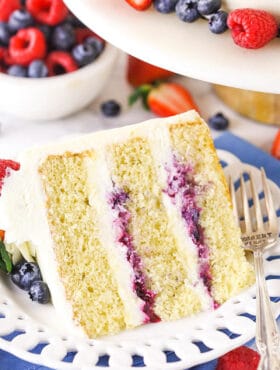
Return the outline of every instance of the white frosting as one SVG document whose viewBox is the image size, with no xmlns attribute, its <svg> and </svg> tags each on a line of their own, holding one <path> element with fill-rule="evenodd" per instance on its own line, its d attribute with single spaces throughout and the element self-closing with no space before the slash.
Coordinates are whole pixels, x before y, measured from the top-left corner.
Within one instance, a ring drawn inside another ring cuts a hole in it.
<svg viewBox="0 0 280 370">
<path fill-rule="evenodd" d="M 64 321 L 65 327 L 73 329 L 81 336 L 81 331 L 73 325 L 71 305 L 66 300 L 64 288 L 59 278 L 52 240 L 48 224 L 45 205 L 46 201 L 39 174 L 37 169 L 49 154 L 55 155 L 67 152 L 79 152 L 91 149 L 98 150 L 99 146 L 104 149 L 104 144 L 124 141 L 130 137 L 152 135 L 153 141 L 160 131 L 156 129 L 169 124 L 199 120 L 198 114 L 194 111 L 190 111 L 179 116 L 162 119 L 155 119 L 139 124 L 87 135 L 42 147 L 29 150 L 21 155 L 18 159 L 21 165 L 20 171 L 11 173 L 10 177 L 6 178 L 0 200 L 0 228 L 5 230 L 5 241 L 19 246 L 27 241 L 35 247 L 37 259 L 41 269 L 43 277 L 50 289 L 54 306 Z M 122 264 L 123 274 L 118 277 L 120 284 L 120 293 L 127 302 L 126 310 L 133 309 L 129 320 L 143 320 L 138 310 L 139 301 L 129 293 L 125 292 L 128 283 L 123 281 L 132 273 L 128 266 L 124 268 Z M 113 251 L 112 242 L 113 234 L 105 230 L 104 237 L 108 243 L 108 248 L 114 257 L 112 264 L 115 269 L 119 269 L 120 257 Z M 165 200 L 167 210 L 177 219 L 173 226 L 179 238 L 183 238 L 182 231 L 182 225 L 177 221 L 180 217 L 174 214 L 169 203 Z M 163 138 L 160 152 L 154 154 L 164 161 L 163 154 L 166 149 L 166 143 Z M 107 173 L 102 173 L 103 178 L 108 184 Z M 195 280 L 195 270 L 192 275 Z M 189 243 L 191 252 L 193 247 Z"/>
<path fill-rule="evenodd" d="M 280 19 L 280 1 L 278 0 L 223 0 L 223 7 L 224 7 L 228 10 L 232 10 L 240 8 L 251 8 L 256 9 L 265 10 Z"/>
</svg>

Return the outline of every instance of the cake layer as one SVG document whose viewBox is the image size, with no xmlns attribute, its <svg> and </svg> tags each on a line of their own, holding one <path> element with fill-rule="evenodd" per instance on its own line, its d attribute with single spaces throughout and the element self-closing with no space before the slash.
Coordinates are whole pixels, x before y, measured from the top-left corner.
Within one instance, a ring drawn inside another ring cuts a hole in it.
<svg viewBox="0 0 280 370">
<path fill-rule="evenodd" d="M 213 308 L 252 283 L 254 274 L 241 249 L 238 229 L 234 222 L 226 183 L 207 126 L 194 111 L 179 116 L 153 120 L 137 125 L 85 136 L 26 152 L 21 159 L 21 171 L 6 180 L 0 202 L 0 228 L 6 229 L 6 241 L 19 245 L 27 241 L 33 245 L 44 277 L 50 288 L 54 305 L 68 323 L 73 322 L 85 331 L 89 337 L 113 333 L 145 323 L 177 319 L 206 309 Z"/>
</svg>

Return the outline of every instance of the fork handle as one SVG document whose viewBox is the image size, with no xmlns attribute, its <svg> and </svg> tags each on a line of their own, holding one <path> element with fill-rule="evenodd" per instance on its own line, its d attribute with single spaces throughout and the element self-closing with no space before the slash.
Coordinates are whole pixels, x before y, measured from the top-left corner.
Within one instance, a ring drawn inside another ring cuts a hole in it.
<svg viewBox="0 0 280 370">
<path fill-rule="evenodd" d="M 257 283 L 256 298 L 257 309 L 256 320 L 256 345 L 261 357 L 260 364 L 259 362 L 258 370 L 280 370 L 280 336 L 277 325 L 272 312 L 270 299 L 268 294 L 267 285 L 265 280 L 263 260 L 263 250 L 254 250 L 254 259 Z"/>
</svg>

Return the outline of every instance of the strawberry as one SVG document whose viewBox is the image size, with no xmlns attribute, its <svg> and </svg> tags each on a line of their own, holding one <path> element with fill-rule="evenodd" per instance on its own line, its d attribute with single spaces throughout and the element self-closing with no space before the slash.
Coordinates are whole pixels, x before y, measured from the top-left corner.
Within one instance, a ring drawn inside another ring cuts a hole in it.
<svg viewBox="0 0 280 370">
<path fill-rule="evenodd" d="M 0 242 L 1 240 L 4 241 L 5 235 L 5 231 L 4 230 L 0 230 Z"/>
<path fill-rule="evenodd" d="M 253 350 L 245 346 L 241 346 L 229 352 L 223 356 L 219 358 L 216 370 L 257 370 L 258 365 L 260 358 L 259 354 Z"/>
<path fill-rule="evenodd" d="M 140 85 L 153 82 L 160 79 L 164 79 L 172 75 L 174 73 L 164 69 L 150 64 L 140 60 L 134 57 L 129 55 L 127 62 L 127 69 L 126 73 L 127 81 L 134 87 L 140 86 Z"/>
<path fill-rule="evenodd" d="M 138 98 L 142 98 L 145 107 L 151 110 L 152 112 L 161 117 L 165 117 L 174 115 L 188 111 L 193 109 L 199 112 L 199 110 L 190 93 L 186 88 L 181 85 L 177 83 L 170 82 L 166 82 L 158 85 L 150 85 L 148 84 L 138 87 L 130 97 L 129 100 L 129 104 L 132 105 Z"/>
<path fill-rule="evenodd" d="M 272 148 L 271 150 L 271 154 L 276 158 L 280 160 L 280 130 L 278 130 L 278 131 L 273 142 Z"/>
<path fill-rule="evenodd" d="M 5 177 L 9 176 L 11 170 L 18 171 L 20 167 L 20 164 L 11 160 L 7 160 L 1 159 L 0 162 L 0 194 L 1 196 L 1 191 Z"/>
<path fill-rule="evenodd" d="M 125 1 L 135 9 L 140 11 L 148 9 L 152 3 L 152 0 L 127 0 Z"/>
</svg>

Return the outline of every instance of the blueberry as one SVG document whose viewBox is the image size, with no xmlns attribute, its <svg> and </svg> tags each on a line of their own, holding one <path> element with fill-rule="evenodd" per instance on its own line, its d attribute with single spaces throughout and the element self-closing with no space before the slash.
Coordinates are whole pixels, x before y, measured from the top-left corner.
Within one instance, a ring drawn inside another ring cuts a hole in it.
<svg viewBox="0 0 280 370">
<path fill-rule="evenodd" d="M 78 44 L 78 45 L 74 47 L 72 51 L 72 55 L 75 60 L 80 67 L 84 66 L 92 62 L 97 58 L 98 54 L 95 48 L 88 44 Z"/>
<path fill-rule="evenodd" d="M 0 22 L 0 45 L 3 46 L 8 46 L 10 38 L 11 37 L 9 29 L 8 24 L 4 22 Z"/>
<path fill-rule="evenodd" d="M 52 34 L 51 41 L 52 47 L 57 50 L 69 51 L 74 45 L 75 43 L 75 34 L 74 29 L 69 23 L 65 23 L 56 27 L 55 28 Z"/>
<path fill-rule="evenodd" d="M 12 66 L 8 68 L 7 73 L 9 75 L 19 77 L 27 77 L 27 69 L 25 67 L 18 65 L 12 65 Z"/>
<path fill-rule="evenodd" d="M 219 112 L 212 116 L 208 119 L 208 123 L 210 127 L 216 130 L 224 130 L 228 128 L 229 124 L 229 120 L 220 112 Z"/>
<path fill-rule="evenodd" d="M 204 15 L 208 15 L 214 13 L 215 13 L 221 8 L 222 2 L 221 0 L 198 0 L 198 10 L 200 14 Z"/>
<path fill-rule="evenodd" d="M 34 281 L 31 285 L 29 291 L 29 295 L 32 301 L 39 302 L 37 303 L 45 304 L 49 302 L 50 300 L 50 294 L 49 289 L 47 285 L 44 281 L 38 280 L 40 281 Z"/>
<path fill-rule="evenodd" d="M 227 21 L 228 13 L 220 10 L 221 11 L 219 11 L 211 16 L 209 20 L 209 28 L 212 33 L 218 34 L 222 33 L 226 31 L 228 27 L 227 25 Z"/>
<path fill-rule="evenodd" d="M 156 0 L 153 2 L 154 4 L 155 9 L 161 13 L 165 13 L 163 14 L 169 13 L 175 11 L 176 3 L 177 5 L 178 0 Z"/>
<path fill-rule="evenodd" d="M 116 116 L 120 114 L 121 108 L 120 104 L 114 100 L 109 100 L 101 104 L 101 110 L 104 115 L 108 117 L 112 117 Z"/>
<path fill-rule="evenodd" d="M 52 34 L 52 32 L 53 28 L 49 26 L 44 24 L 40 24 L 39 26 L 38 24 L 38 27 L 43 33 L 47 42 L 49 42 L 51 38 Z"/>
<path fill-rule="evenodd" d="M 9 28 L 10 32 L 15 33 L 19 30 L 25 28 L 32 26 L 34 24 L 34 20 L 31 14 L 27 11 L 23 9 L 18 9 L 20 10 L 16 10 L 10 15 L 8 23 Z"/>
<path fill-rule="evenodd" d="M 86 38 L 84 42 L 85 45 L 89 45 L 93 47 L 96 51 L 99 56 L 103 50 L 105 45 L 103 41 L 98 38 L 93 36 L 90 36 Z"/>
<path fill-rule="evenodd" d="M 29 290 L 33 282 L 37 281 L 42 279 L 39 267 L 36 263 L 23 261 L 15 265 L 11 273 L 11 279 L 15 285 L 16 285 L 20 288 L 27 291 Z"/>
<path fill-rule="evenodd" d="M 182 21 L 190 23 L 195 21 L 196 20 L 200 17 L 200 15 L 197 8 L 197 1 L 195 0 L 179 0 L 177 4 L 175 9 L 177 15 Z"/>
<path fill-rule="evenodd" d="M 39 60 L 34 60 L 33 63 L 32 61 L 28 67 L 27 74 L 28 77 L 33 78 L 43 78 L 48 76 L 48 69 L 46 65 L 43 61 Z"/>
</svg>

